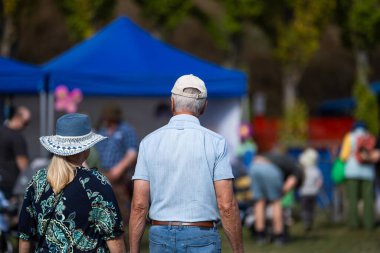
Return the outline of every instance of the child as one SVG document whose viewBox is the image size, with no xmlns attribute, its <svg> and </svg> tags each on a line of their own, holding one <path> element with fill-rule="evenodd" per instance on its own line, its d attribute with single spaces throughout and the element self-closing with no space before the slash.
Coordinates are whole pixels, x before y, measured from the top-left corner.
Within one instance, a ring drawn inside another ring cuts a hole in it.
<svg viewBox="0 0 380 253">
<path fill-rule="evenodd" d="M 316 199 L 323 182 L 321 174 L 319 169 L 316 164 L 318 159 L 318 154 L 316 150 L 308 148 L 299 156 L 299 161 L 303 168 L 304 174 L 304 180 L 302 185 L 300 189 L 301 202 L 302 212 L 302 216 L 304 223 L 304 228 L 306 232 L 311 230 L 312 228 L 314 217 L 314 211 L 316 203 Z"/>
</svg>

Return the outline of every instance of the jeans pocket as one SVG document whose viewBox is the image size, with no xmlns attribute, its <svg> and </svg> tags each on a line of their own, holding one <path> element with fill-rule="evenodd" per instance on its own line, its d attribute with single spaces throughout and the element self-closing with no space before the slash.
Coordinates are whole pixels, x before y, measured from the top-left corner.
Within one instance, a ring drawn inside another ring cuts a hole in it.
<svg viewBox="0 0 380 253">
<path fill-rule="evenodd" d="M 150 239 L 149 242 L 149 252 L 152 253 L 161 253 L 166 252 L 167 246 L 166 244 L 162 242 L 158 242 L 154 240 Z"/>
<path fill-rule="evenodd" d="M 221 251 L 221 250 L 216 242 L 210 242 L 198 243 L 194 242 L 186 246 L 186 253 L 220 253 Z"/>
</svg>

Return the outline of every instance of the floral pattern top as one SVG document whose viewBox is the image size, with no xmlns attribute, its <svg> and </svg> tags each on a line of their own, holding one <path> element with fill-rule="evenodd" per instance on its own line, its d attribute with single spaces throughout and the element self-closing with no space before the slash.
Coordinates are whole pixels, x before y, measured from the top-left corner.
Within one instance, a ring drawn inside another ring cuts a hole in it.
<svg viewBox="0 0 380 253">
<path fill-rule="evenodd" d="M 36 252 L 50 252 L 54 253 L 63 252 L 67 253 L 72 252 L 94 252 L 98 253 L 109 252 L 106 241 L 117 237 L 123 234 L 123 225 L 119 209 L 112 189 L 106 177 L 96 170 L 82 167 L 78 167 L 76 175 L 73 180 L 62 190 L 61 194 L 55 195 L 47 180 L 47 169 L 42 169 L 36 173 L 30 183 L 26 191 L 19 221 L 19 238 L 26 240 L 33 240 L 39 243 Z"/>
</svg>

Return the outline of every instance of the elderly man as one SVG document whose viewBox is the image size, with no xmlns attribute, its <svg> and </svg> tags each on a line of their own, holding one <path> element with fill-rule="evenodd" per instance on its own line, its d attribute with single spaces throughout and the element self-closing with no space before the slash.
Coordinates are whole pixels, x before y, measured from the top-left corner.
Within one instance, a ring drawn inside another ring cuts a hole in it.
<svg viewBox="0 0 380 253">
<path fill-rule="evenodd" d="M 23 106 L 11 108 L 9 118 L 0 129 L 0 189 L 5 194 L 6 198 L 10 198 L 12 195 L 12 190 L 16 182 L 18 175 L 27 168 L 29 160 L 28 161 L 27 145 L 26 141 L 21 132 L 29 123 L 31 116 L 30 110 Z"/>
<path fill-rule="evenodd" d="M 204 82 L 194 75 L 184 75 L 177 80 L 172 90 L 171 105 L 173 116 L 168 124 L 145 137 L 140 145 L 137 166 L 133 177 L 134 183 L 134 194 L 129 225 L 130 253 L 139 252 L 139 244 L 145 228 L 147 214 L 149 209 L 149 217 L 152 225 L 149 232 L 150 246 L 150 252 L 221 252 L 221 240 L 215 224 L 220 218 L 234 253 L 243 252 L 242 234 L 238 206 L 233 194 L 232 182 L 233 176 L 227 153 L 227 144 L 223 137 L 201 126 L 198 118 L 205 110 L 207 103 L 207 92 Z"/>
</svg>

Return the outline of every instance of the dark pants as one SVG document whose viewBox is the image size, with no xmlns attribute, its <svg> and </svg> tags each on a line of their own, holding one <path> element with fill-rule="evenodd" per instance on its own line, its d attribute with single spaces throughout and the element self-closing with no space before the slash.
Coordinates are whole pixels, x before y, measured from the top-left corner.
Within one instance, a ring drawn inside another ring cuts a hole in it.
<svg viewBox="0 0 380 253">
<path fill-rule="evenodd" d="M 363 215 L 363 224 L 366 229 L 370 229 L 374 228 L 375 223 L 374 212 L 374 185 L 373 181 L 356 179 L 348 179 L 346 183 L 346 195 L 348 199 L 348 224 L 351 228 L 355 228 L 359 227 L 360 223 L 358 207 L 358 203 L 362 198 L 364 206 Z"/>
<path fill-rule="evenodd" d="M 316 204 L 316 200 L 317 196 L 315 195 L 310 195 L 306 196 L 302 196 L 301 199 L 302 213 L 302 217 L 304 224 L 305 231 L 306 230 L 311 230 L 313 225 L 314 219 L 315 208 Z"/>
</svg>

